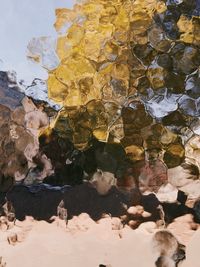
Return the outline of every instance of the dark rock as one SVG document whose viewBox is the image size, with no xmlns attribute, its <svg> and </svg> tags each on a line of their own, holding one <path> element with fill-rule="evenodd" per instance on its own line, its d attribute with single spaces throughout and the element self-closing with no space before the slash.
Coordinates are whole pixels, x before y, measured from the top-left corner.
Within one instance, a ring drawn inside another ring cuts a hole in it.
<svg viewBox="0 0 200 267">
<path fill-rule="evenodd" d="M 24 94 L 19 91 L 19 88 L 15 87 L 9 87 L 10 83 L 8 75 L 8 73 L 6 72 L 1 71 L 0 74 L 0 104 L 5 106 L 12 110 L 14 110 L 16 107 L 20 106 L 21 101 L 24 97 Z"/>
<path fill-rule="evenodd" d="M 31 186 L 15 185 L 7 194 L 7 200 L 12 203 L 15 211 L 16 218 L 20 220 L 24 220 L 26 215 L 31 216 L 38 220 L 45 220 L 49 221 L 52 216 L 57 215 L 58 211 L 58 207 L 61 202 L 65 204 L 61 206 L 67 211 L 68 219 L 69 219 L 76 215 L 80 215 L 82 213 L 88 213 L 92 219 L 97 220 L 101 218 L 103 213 L 110 214 L 113 216 L 119 216 L 125 214 L 126 210 L 124 204 L 128 206 L 140 204 L 141 196 L 137 189 L 130 192 L 120 192 L 117 188 L 113 187 L 107 195 L 103 196 L 99 195 L 96 190 L 89 183 L 85 183 L 74 187 L 64 186 L 66 187 L 55 187 L 43 184 Z"/>
<path fill-rule="evenodd" d="M 200 98 L 195 99 L 185 95 L 183 95 L 178 101 L 179 105 L 179 109 L 184 113 L 182 114 L 188 115 L 194 117 L 199 117 L 200 115 Z"/>
<path fill-rule="evenodd" d="M 193 210 L 194 208 L 194 220 L 196 223 L 200 223 L 200 200 L 197 200 L 194 205 Z"/>
<path fill-rule="evenodd" d="M 15 210 L 16 218 L 20 220 L 24 220 L 26 216 L 31 216 L 38 220 L 49 220 L 52 216 L 57 214 L 57 207 L 62 199 L 62 192 L 60 188 L 53 188 L 48 186 L 42 185 L 36 185 L 31 187 L 20 185 L 14 186 L 7 194 L 7 200 L 11 202 Z"/>
<path fill-rule="evenodd" d="M 186 45 L 186 44 L 181 43 L 177 43 L 172 49 L 171 53 L 173 57 L 173 68 L 174 72 L 179 72 L 177 73 L 188 75 L 195 71 L 199 66 L 200 62 L 200 60 L 199 49 L 195 47 Z"/>
<path fill-rule="evenodd" d="M 129 206 L 136 205 L 140 203 L 140 195 L 137 190 L 129 193 L 127 192 L 124 193 L 119 191 L 117 188 L 113 187 L 108 194 L 104 196 L 100 196 L 97 192 L 95 188 L 90 185 L 86 183 L 87 184 L 79 185 L 64 193 L 64 200 L 66 209 L 68 213 L 69 219 L 74 215 L 78 215 L 84 212 L 88 213 L 92 219 L 97 220 L 101 218 L 103 213 L 110 214 L 115 217 L 116 216 L 120 216 L 126 213 L 126 208 L 125 210 L 124 204 Z M 134 202 L 132 202 L 133 200 L 134 198 Z"/>
<path fill-rule="evenodd" d="M 185 83 L 185 88 L 187 95 L 189 95 L 191 97 L 196 99 L 200 97 L 200 81 L 199 70 L 197 71 L 191 75 L 189 76 L 188 77 Z"/>
</svg>

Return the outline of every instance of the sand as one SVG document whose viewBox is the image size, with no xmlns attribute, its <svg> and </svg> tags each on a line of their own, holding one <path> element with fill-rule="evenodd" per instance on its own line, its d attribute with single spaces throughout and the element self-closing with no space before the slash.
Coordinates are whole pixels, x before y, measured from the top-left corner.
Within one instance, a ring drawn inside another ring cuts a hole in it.
<svg viewBox="0 0 200 267">
<path fill-rule="evenodd" d="M 51 224 L 44 221 L 35 221 L 28 216 L 24 222 L 16 221 L 16 226 L 7 231 L 0 231 L 0 254 L 7 263 L 7 267 L 64 267 L 68 266 L 71 267 L 98 267 L 100 263 L 112 267 L 153 267 L 157 256 L 153 251 L 151 241 L 153 234 L 156 230 L 153 222 L 144 224 L 136 230 L 133 230 L 127 226 L 122 228 L 117 217 L 113 219 L 109 217 L 102 219 L 97 223 L 90 219 L 87 214 L 83 214 L 70 220 L 67 227 L 63 221 L 57 219 Z M 179 265 L 182 267 L 200 267 L 200 263 L 198 263 L 198 250 L 200 243 L 200 230 L 192 232 L 187 241 L 187 260 L 182 264 Z M 19 241 L 12 245 L 8 243 L 7 238 L 12 233 L 18 233 L 18 237 Z"/>
</svg>

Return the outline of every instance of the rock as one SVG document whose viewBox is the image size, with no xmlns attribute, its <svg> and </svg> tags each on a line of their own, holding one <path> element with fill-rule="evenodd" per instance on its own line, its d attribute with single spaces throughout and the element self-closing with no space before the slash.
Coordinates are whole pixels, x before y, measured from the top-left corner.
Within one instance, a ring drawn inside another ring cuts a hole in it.
<svg viewBox="0 0 200 267">
<path fill-rule="evenodd" d="M 162 185 L 166 183 L 167 179 L 167 171 L 166 167 L 163 163 L 162 161 L 158 160 L 154 161 L 147 161 L 145 165 L 141 170 L 139 178 L 139 187 L 142 193 L 143 192 L 148 191 L 153 192 L 157 192 Z"/>
<path fill-rule="evenodd" d="M 160 256 L 162 257 L 159 257 L 155 263 L 156 267 L 164 266 L 171 267 L 176 267 L 176 265 L 174 261 L 174 260 L 169 257 L 164 256 Z"/>
<path fill-rule="evenodd" d="M 155 24 L 150 28 L 150 29 L 148 33 L 148 37 L 149 41 L 151 44 L 157 51 L 166 52 L 170 49 L 171 45 L 171 44 L 170 40 L 168 40 L 164 32 L 161 27 L 160 27 Z"/>
<path fill-rule="evenodd" d="M 170 144 L 167 148 L 165 153 L 163 159 L 166 164 L 168 168 L 172 168 L 179 165 L 184 162 L 185 156 L 185 149 L 182 143 L 181 142 L 177 143 L 179 142 L 172 144 Z"/>
<path fill-rule="evenodd" d="M 175 222 L 186 223 L 192 223 L 193 221 L 193 216 L 190 214 L 186 214 L 186 215 L 179 217 L 174 220 Z"/>
<path fill-rule="evenodd" d="M 172 112 L 177 110 L 178 106 L 177 100 L 180 99 L 178 98 L 180 97 L 175 94 L 170 93 L 167 89 L 163 89 L 159 91 L 150 99 L 151 100 L 145 101 L 145 105 L 148 111 L 152 117 L 160 119 L 168 115 Z M 160 87 L 166 86 L 165 85 L 165 84 L 161 84 Z M 157 72 L 155 70 L 155 76 Z M 157 83 L 159 82 L 158 80 Z"/>
<path fill-rule="evenodd" d="M 152 88 L 155 90 L 157 90 L 165 87 L 165 79 L 167 76 L 167 70 L 166 70 L 162 67 L 155 61 L 154 60 L 148 68 L 147 75 L 147 77 L 150 83 Z M 150 101 L 152 101 L 151 99 Z M 155 99 L 154 100 L 155 102 Z"/>
<path fill-rule="evenodd" d="M 197 200 L 194 204 L 194 208 L 193 206 L 194 212 L 194 214 L 195 218 L 194 216 L 195 222 L 200 223 L 200 200 Z"/>
<path fill-rule="evenodd" d="M 148 221 L 150 222 L 144 222 L 139 225 L 138 230 L 147 231 L 145 232 L 151 233 L 155 232 L 155 231 L 157 228 L 157 226 L 155 222 Z"/>
<path fill-rule="evenodd" d="M 177 200 L 178 193 L 178 189 L 174 186 L 172 186 L 172 185 L 168 183 L 168 184 L 161 186 L 156 194 L 156 196 L 160 202 L 162 202 L 175 203 Z"/>
<path fill-rule="evenodd" d="M 170 232 L 174 234 L 182 244 L 187 245 L 190 241 L 195 232 L 195 227 L 196 229 L 198 228 L 197 225 L 196 226 L 194 222 L 182 222 L 182 215 L 180 221 L 176 221 L 176 220 L 168 225 L 167 228 Z"/>
<path fill-rule="evenodd" d="M 112 226 L 112 230 L 120 230 L 124 227 L 123 226 L 120 219 L 116 217 L 113 217 L 111 220 Z"/>
<path fill-rule="evenodd" d="M 118 217 L 126 214 L 126 210 L 125 206 L 129 206 L 131 205 L 133 198 L 136 205 L 140 203 L 140 199 L 136 192 L 122 192 L 115 187 L 112 187 L 108 193 L 103 196 L 98 193 L 95 188 L 92 187 L 90 183 L 85 183 L 74 187 L 66 186 L 61 187 L 57 186 L 53 186 L 41 183 L 29 186 L 21 185 L 15 185 L 7 194 L 7 200 L 11 202 L 15 210 L 15 215 L 18 220 L 24 220 L 25 216 L 29 215 L 39 220 L 49 220 L 58 213 L 62 212 L 66 213 L 63 207 L 57 208 L 60 202 L 62 206 L 64 201 L 64 207 L 67 211 L 68 219 L 70 219 L 74 216 L 83 213 L 88 213 L 92 219 L 97 220 L 101 218 L 104 213 L 109 214 L 113 217 Z M 26 199 L 26 204 L 22 206 L 22 199 Z"/>
<path fill-rule="evenodd" d="M 34 79 L 31 85 L 26 88 L 25 91 L 26 96 L 30 97 L 34 100 L 38 102 L 48 103 L 46 104 L 51 107 L 55 110 L 57 111 L 61 109 L 62 107 L 51 100 L 49 99 L 48 94 L 47 84 L 46 81 L 38 79 Z"/>
<path fill-rule="evenodd" d="M 136 215 L 138 212 L 138 211 L 137 207 L 133 206 L 131 207 L 126 211 L 130 214 Z"/>
<path fill-rule="evenodd" d="M 10 109 L 10 110 L 14 110 L 16 108 L 20 106 L 20 103 L 24 96 L 24 94 L 20 92 L 19 88 L 16 83 L 15 81 L 12 85 L 12 86 L 9 78 L 9 74 L 10 73 L 1 71 L 0 74 L 0 87 L 1 97 L 0 104 Z"/>
<path fill-rule="evenodd" d="M 15 233 L 10 233 L 7 238 L 9 244 L 12 245 L 16 245 L 17 241 L 18 241 L 17 238 L 17 234 Z"/>
<path fill-rule="evenodd" d="M 199 160 L 200 148 L 199 142 L 200 138 L 199 135 L 194 134 L 190 139 L 189 139 L 185 146 L 185 155 L 187 160 L 189 164 L 194 165 L 196 165 L 199 170 L 200 168 L 200 164 Z M 198 179 L 194 177 L 196 181 Z M 195 176 L 197 177 L 197 172 Z"/>
<path fill-rule="evenodd" d="M 57 208 L 57 216 L 62 220 L 66 221 L 67 223 L 67 211 L 64 204 L 64 203 L 63 199 L 59 204 Z"/>
<path fill-rule="evenodd" d="M 112 173 L 107 172 L 103 172 L 100 170 L 98 170 L 93 176 L 91 180 L 91 183 L 95 188 L 100 195 L 106 195 L 112 187 L 116 185 L 116 179 Z"/>
<path fill-rule="evenodd" d="M 197 250 L 200 239 L 200 230 L 197 230 L 193 235 L 190 240 L 190 241 L 187 246 L 186 259 L 182 264 L 183 267 L 191 266 L 192 263 L 192 266 L 198 266 L 199 262 L 199 259 L 198 254 L 199 252 L 198 249 Z"/>
<path fill-rule="evenodd" d="M 138 221 L 134 220 L 130 220 L 128 223 L 129 226 L 133 229 L 137 229 L 140 223 Z"/>
<path fill-rule="evenodd" d="M 29 42 L 28 47 L 28 58 L 33 60 L 37 62 L 40 62 L 43 67 L 49 70 L 53 70 L 54 69 L 58 66 L 59 62 L 59 59 L 55 51 L 55 48 L 56 46 L 54 38 L 50 37 L 41 37 L 37 38 L 34 38 Z"/>
<path fill-rule="evenodd" d="M 140 191 L 139 193 L 138 186 L 138 181 L 136 171 L 134 167 L 133 166 L 131 167 L 129 166 L 129 162 L 123 162 L 118 169 L 116 173 L 117 181 L 117 186 L 121 191 L 128 192 L 135 191 L 135 195 L 138 189 L 138 197 L 139 197 Z M 134 204 L 134 199 L 133 202 L 132 204 Z"/>
<path fill-rule="evenodd" d="M 174 70 L 175 70 L 180 73 L 186 74 L 186 75 L 190 74 L 196 70 L 198 68 L 200 59 L 198 55 L 198 48 L 191 46 L 186 45 L 183 43 L 179 43 L 173 47 L 171 52 L 173 56 L 173 62 Z"/>
<path fill-rule="evenodd" d="M 0 228 L 2 231 L 6 231 L 8 228 L 8 222 L 6 216 L 1 216 L 0 219 Z"/>
<path fill-rule="evenodd" d="M 200 114 L 199 109 L 200 102 L 200 98 L 195 99 L 189 96 L 185 95 L 183 95 L 183 96 L 179 98 L 178 102 L 180 110 L 184 113 L 182 114 L 188 115 L 194 117 L 199 117 Z"/>
<path fill-rule="evenodd" d="M 176 166 L 178 167 L 168 169 L 168 179 L 171 185 L 178 188 L 178 189 L 182 190 L 182 186 L 183 187 L 189 184 L 198 179 L 199 171 L 197 166 L 193 164 L 190 164 L 184 163 L 180 166 Z"/>
<path fill-rule="evenodd" d="M 6 263 L 2 261 L 2 257 L 0 257 L 0 267 L 6 267 Z"/>
<path fill-rule="evenodd" d="M 92 220 L 88 214 L 84 213 L 83 213 L 78 216 L 74 216 L 73 218 L 68 221 L 67 227 L 67 231 L 71 232 L 72 234 L 76 234 L 78 232 L 85 232 L 89 230 L 90 230 L 96 226 L 96 223 Z M 111 226 L 109 218 L 108 221 L 106 218 L 107 223 Z M 103 221 L 101 220 L 98 222 L 103 223 Z"/>
<path fill-rule="evenodd" d="M 143 211 L 142 213 L 142 217 L 145 218 L 147 218 L 151 217 L 152 214 L 146 211 Z"/>
<path fill-rule="evenodd" d="M 138 215 L 142 215 L 144 211 L 144 208 L 142 206 L 138 205 L 136 207 L 137 211 L 137 213 Z"/>
<path fill-rule="evenodd" d="M 191 97 L 196 99 L 200 97 L 199 90 L 200 85 L 199 68 L 196 72 L 190 75 L 189 76 L 186 81 L 185 88 L 187 94 Z"/>
<path fill-rule="evenodd" d="M 10 77 L 8 72 L 1 72 L 0 79 L 2 79 L 1 87 L 2 95 L 1 97 L 2 101 L 0 109 L 0 116 L 4 122 L 2 125 L 0 122 L 0 131 L 1 153 L 2 155 L 0 161 L 1 171 L 2 175 L 0 177 L 1 191 L 7 191 L 11 187 L 15 180 L 18 182 L 23 180 L 29 174 L 29 168 L 36 167 L 34 160 L 34 158 L 39 152 L 38 134 L 41 128 L 49 126 L 49 120 L 48 116 L 41 108 L 36 106 L 33 102 L 20 92 L 20 89 L 17 85 L 16 81 L 11 77 Z M 42 174 L 37 173 L 39 179 L 40 175 L 44 179 L 44 173 Z M 9 102 L 7 98 L 7 97 L 9 97 Z"/>
<path fill-rule="evenodd" d="M 156 266 L 162 266 L 161 264 L 167 263 L 170 265 L 165 265 L 170 267 L 172 266 L 176 266 L 176 264 L 185 259 L 185 246 L 184 246 L 178 242 L 175 236 L 171 233 L 169 231 L 163 230 L 164 231 L 159 231 L 154 234 L 152 242 L 154 252 L 156 252 L 158 256 L 156 263 Z"/>
<path fill-rule="evenodd" d="M 7 198 L 12 204 L 15 210 L 15 214 L 16 218 L 20 220 L 24 220 L 26 216 L 31 216 L 39 220 L 43 219 L 48 220 L 54 215 L 56 215 L 57 211 L 57 207 L 60 202 L 62 198 L 62 193 L 61 188 L 56 188 L 54 189 L 50 187 L 46 186 L 42 184 L 30 186 L 17 185 L 12 188 L 7 194 Z M 22 199 L 26 199 L 26 204 L 24 205 Z"/>
</svg>

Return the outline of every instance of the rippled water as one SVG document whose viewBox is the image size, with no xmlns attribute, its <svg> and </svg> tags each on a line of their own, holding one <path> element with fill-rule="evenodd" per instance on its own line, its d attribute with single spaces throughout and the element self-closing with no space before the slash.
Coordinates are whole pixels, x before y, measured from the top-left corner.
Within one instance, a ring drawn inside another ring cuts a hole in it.
<svg viewBox="0 0 200 267">
<path fill-rule="evenodd" d="M 71 9 L 57 9 L 54 26 L 57 32 L 56 39 L 48 36 L 32 36 L 27 44 L 29 59 L 36 62 L 48 72 L 47 83 L 37 78 L 32 85 L 25 89 L 26 94 L 41 101 L 48 101 L 55 108 L 54 102 L 63 108 L 57 115 L 56 120 L 51 119 L 51 125 L 45 123 L 46 129 L 37 128 L 44 140 L 48 139 L 48 145 L 40 143 L 40 148 L 45 150 L 46 155 L 56 167 L 59 161 L 66 163 L 68 155 L 67 149 L 64 145 L 68 142 L 73 143 L 75 149 L 86 152 L 90 148 L 94 138 L 105 144 L 105 155 L 101 155 L 101 160 L 97 159 L 97 165 L 106 162 L 104 167 L 110 164 L 113 171 L 117 173 L 119 164 L 115 154 L 118 149 L 123 151 L 120 161 L 120 167 L 126 165 L 126 160 L 136 164 L 140 162 L 144 162 L 143 176 L 149 176 L 151 185 L 156 180 L 166 180 L 162 171 L 179 166 L 185 162 L 194 164 L 200 167 L 198 140 L 200 131 L 200 84 L 199 79 L 200 53 L 200 36 L 199 1 L 161 1 L 153 0 L 119 1 L 92 0 L 80 2 Z M 108 150 L 109 145 L 118 146 L 114 153 Z M 4 98 L 2 103 L 6 106 L 7 96 L 3 93 Z M 56 146 L 58 151 L 51 151 L 51 144 Z"/>
</svg>

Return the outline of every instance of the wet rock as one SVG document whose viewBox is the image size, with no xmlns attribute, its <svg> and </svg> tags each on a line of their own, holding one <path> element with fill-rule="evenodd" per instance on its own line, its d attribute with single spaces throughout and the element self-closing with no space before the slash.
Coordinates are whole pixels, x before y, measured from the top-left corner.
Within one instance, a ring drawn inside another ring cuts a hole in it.
<svg viewBox="0 0 200 267">
<path fill-rule="evenodd" d="M 162 67 L 163 66 L 158 65 L 157 61 L 155 59 L 148 68 L 147 74 L 147 78 L 149 79 L 151 85 L 154 90 L 159 90 L 157 89 L 164 88 L 165 86 L 165 82 L 167 75 L 167 70 Z"/>
<path fill-rule="evenodd" d="M 165 263 L 169 264 L 170 263 L 171 264 L 167 266 L 174 266 L 181 261 L 185 259 L 185 246 L 179 243 L 175 236 L 173 234 L 168 231 L 160 231 L 156 232 L 153 238 L 153 248 L 156 253 L 158 253 L 158 258 L 156 262 L 156 266 L 161 266 Z"/>
<path fill-rule="evenodd" d="M 139 101 L 130 101 L 128 107 L 124 107 L 122 110 L 122 116 L 124 127 L 124 131 L 125 135 L 124 139 L 129 138 L 129 134 L 130 135 L 138 132 L 135 130 L 139 130 L 151 124 L 152 123 L 152 119 L 151 117 L 146 111 L 143 104 Z"/>
<path fill-rule="evenodd" d="M 197 135 L 193 135 L 188 141 L 185 146 L 185 155 L 187 159 L 188 163 L 190 163 L 197 166 L 198 168 L 199 169 L 200 169 L 199 154 L 200 150 L 199 141 L 199 136 Z M 197 172 L 196 175 L 197 177 Z"/>
<path fill-rule="evenodd" d="M 141 166 L 138 166 L 138 162 L 134 164 L 132 162 L 126 161 L 128 162 L 123 162 L 123 163 L 117 171 L 116 175 L 117 179 L 117 186 L 121 191 L 128 192 L 135 191 L 136 194 L 138 192 L 138 197 L 140 193 L 138 190 L 138 179 L 139 174 Z M 143 160 L 141 165 L 143 166 L 144 162 Z M 140 160 L 139 163 L 141 163 Z"/>
<path fill-rule="evenodd" d="M 173 61 L 172 57 L 168 54 L 163 53 L 163 54 L 158 55 L 157 60 L 157 64 L 161 67 L 165 69 L 170 71 L 172 69 L 173 65 Z"/>
<path fill-rule="evenodd" d="M 182 43 L 178 43 L 180 44 L 177 44 L 173 47 L 171 52 L 173 57 L 173 68 L 175 72 L 181 73 L 186 75 L 190 74 L 196 70 L 198 68 L 199 64 L 199 59 L 200 61 L 199 55 L 198 48 L 190 46 L 188 46 Z"/>
<path fill-rule="evenodd" d="M 7 73 L 2 71 L 0 73 L 0 93 L 1 97 L 0 104 L 7 107 L 12 110 L 13 110 L 19 106 L 20 106 L 20 103 L 24 96 L 24 94 L 19 91 L 19 89 L 15 83 L 15 86 L 10 86 L 10 81 Z"/>
<path fill-rule="evenodd" d="M 158 51 L 162 52 L 166 52 L 170 49 L 171 45 L 171 44 L 170 40 L 166 37 L 165 33 L 162 28 L 155 24 L 151 27 L 151 28 L 148 33 L 148 39 L 152 46 Z"/>
<path fill-rule="evenodd" d="M 154 18 L 154 20 L 158 23 L 156 24 L 162 25 L 162 28 L 166 34 L 166 35 L 169 39 L 174 40 L 179 39 L 180 35 L 179 30 L 177 23 L 178 20 L 180 16 L 180 10 L 177 8 L 169 8 L 169 6 L 167 6 L 168 8 L 167 10 L 159 14 L 156 14 Z"/>
<path fill-rule="evenodd" d="M 151 65 L 149 64 L 153 61 L 155 54 L 156 56 L 156 53 L 152 46 L 148 43 L 143 45 L 136 44 L 138 45 L 133 46 L 132 50 L 135 56 L 139 59 L 145 64 L 143 65 Z"/>
<path fill-rule="evenodd" d="M 170 90 L 168 91 L 177 95 L 177 96 L 184 93 L 185 81 L 185 75 L 181 74 L 178 74 L 174 72 L 170 71 L 166 74 L 165 79 L 165 86 Z"/>
<path fill-rule="evenodd" d="M 116 185 L 116 179 L 112 173 L 107 172 L 103 172 L 100 170 L 98 170 L 93 176 L 90 182 L 95 188 L 100 195 L 106 195 L 112 187 Z"/>
<path fill-rule="evenodd" d="M 185 89 L 188 96 L 189 95 L 191 97 L 196 99 L 200 97 L 199 90 L 200 92 L 200 83 L 199 70 L 198 70 L 193 74 L 188 76 L 187 80 L 186 81 Z"/>
<path fill-rule="evenodd" d="M 143 192 L 148 191 L 153 192 L 157 192 L 161 185 L 165 184 L 167 180 L 167 171 L 166 166 L 159 160 L 154 161 L 156 162 L 146 162 L 145 166 L 142 168 L 139 177 L 139 187 L 142 193 Z"/>
<path fill-rule="evenodd" d="M 185 127 L 187 124 L 187 119 L 181 112 L 177 110 L 178 111 L 175 111 L 166 116 L 162 119 L 162 122 L 164 126 L 167 126 L 173 129 L 175 129 L 172 127 L 176 127 L 176 129 L 180 127 Z"/>
<path fill-rule="evenodd" d="M 49 106 L 56 110 L 62 109 L 61 108 L 61 106 L 60 106 L 49 99 L 48 94 L 47 85 L 45 81 L 39 79 L 35 79 L 32 83 L 32 85 L 27 87 L 25 90 L 25 92 L 26 96 L 30 97 L 35 100 L 38 101 L 43 101 L 47 103 L 48 103 Z"/>
<path fill-rule="evenodd" d="M 41 37 L 37 38 L 33 38 L 29 43 L 28 46 L 28 58 L 34 60 L 32 61 L 40 62 L 43 67 L 49 70 L 53 70 L 54 69 L 58 66 L 59 62 L 58 56 L 57 55 L 55 51 L 56 47 L 56 41 L 51 37 Z"/>
<path fill-rule="evenodd" d="M 145 101 L 145 105 L 148 111 L 151 115 L 153 117 L 157 118 L 161 118 L 166 116 L 172 112 L 178 109 L 178 105 L 177 100 L 181 97 L 175 94 L 171 94 L 168 90 L 169 89 L 163 89 L 152 97 L 149 101 Z"/>
<path fill-rule="evenodd" d="M 185 95 L 181 97 L 178 102 L 179 104 L 180 109 L 181 109 L 184 114 L 196 117 L 198 117 L 200 112 L 199 110 L 200 100 L 199 98 L 195 99 Z"/>
<path fill-rule="evenodd" d="M 184 146 L 180 143 L 176 143 L 174 144 L 170 144 L 165 153 L 164 154 L 164 161 L 166 164 L 168 168 L 172 168 L 179 165 L 184 161 L 185 155 L 185 151 Z"/>
</svg>

